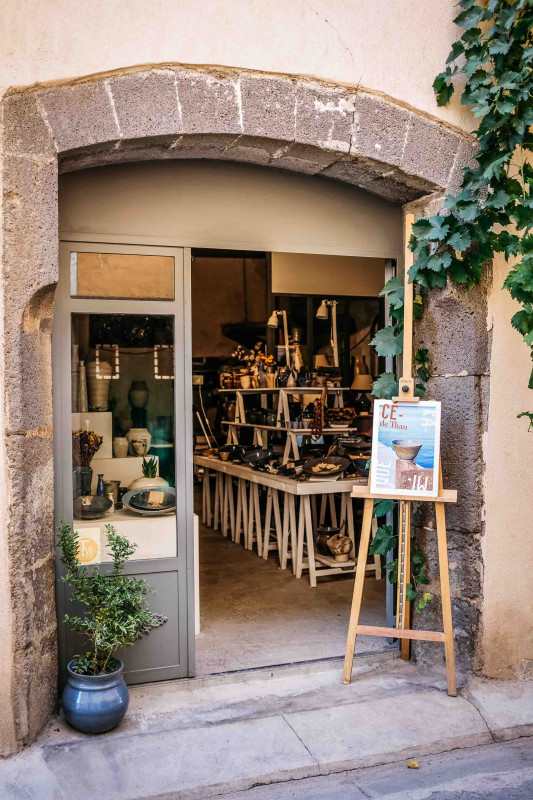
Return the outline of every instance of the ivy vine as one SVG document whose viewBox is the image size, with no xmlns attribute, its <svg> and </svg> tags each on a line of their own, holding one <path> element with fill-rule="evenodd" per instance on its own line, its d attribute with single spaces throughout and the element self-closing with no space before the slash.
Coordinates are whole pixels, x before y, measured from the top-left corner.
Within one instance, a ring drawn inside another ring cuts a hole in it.
<svg viewBox="0 0 533 800">
<path fill-rule="evenodd" d="M 512 326 L 521 333 L 533 360 L 533 166 L 526 157 L 533 149 L 533 0 L 459 0 L 460 12 L 454 21 L 464 32 L 453 44 L 444 71 L 436 77 L 433 86 L 439 107 L 446 105 L 454 94 L 457 78 L 464 84 L 460 102 L 470 108 L 479 123 L 474 135 L 477 146 L 472 166 L 465 168 L 459 193 L 445 197 L 442 210 L 436 215 L 420 219 L 414 223 L 409 246 L 416 258 L 409 272 L 409 280 L 415 283 L 414 318 L 422 317 L 422 293 L 445 287 L 449 279 L 470 288 L 479 283 L 485 267 L 496 254 L 503 254 L 506 260 L 513 259 L 514 263 L 503 285 L 523 307 L 511 318 Z M 379 356 L 398 356 L 402 350 L 404 292 L 400 279 L 392 278 L 380 293 L 388 298 L 392 323 L 377 333 L 372 342 Z M 413 582 L 408 599 L 419 598 L 417 609 L 423 608 L 432 596 L 422 591 L 425 577 L 423 555 L 412 542 Z M 391 526 L 381 525 L 372 543 L 372 552 L 385 554 L 398 545 Z M 397 393 L 398 385 L 394 373 L 384 373 L 373 384 L 373 395 L 389 399 Z M 417 351 L 415 363 L 419 380 L 416 391 L 422 397 L 429 372 L 429 352 Z M 377 517 L 394 509 L 394 500 L 376 504 Z M 386 564 L 390 582 L 397 581 L 397 561 Z M 517 416 L 529 418 L 529 430 L 533 429 L 533 411 L 525 411 Z M 533 369 L 528 384 L 533 390 Z"/>
</svg>

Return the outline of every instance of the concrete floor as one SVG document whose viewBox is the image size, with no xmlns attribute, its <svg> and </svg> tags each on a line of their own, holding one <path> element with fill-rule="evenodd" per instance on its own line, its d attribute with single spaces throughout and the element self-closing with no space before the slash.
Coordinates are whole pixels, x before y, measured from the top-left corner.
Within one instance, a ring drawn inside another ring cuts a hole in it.
<svg viewBox="0 0 533 800">
<path fill-rule="evenodd" d="M 319 579 L 317 588 L 310 588 L 306 573 L 298 581 L 289 569 L 280 571 L 276 552 L 272 551 L 266 561 L 207 527 L 200 524 L 200 597 L 201 631 L 196 640 L 196 663 L 198 676 L 231 671 L 337 657 L 344 653 L 354 579 L 353 574 Z M 368 577 L 365 586 L 364 602 L 361 621 L 366 624 L 385 625 L 385 578 L 379 581 Z M 360 636 L 357 646 L 357 653 L 379 651 L 387 647 L 387 640 Z"/>
</svg>

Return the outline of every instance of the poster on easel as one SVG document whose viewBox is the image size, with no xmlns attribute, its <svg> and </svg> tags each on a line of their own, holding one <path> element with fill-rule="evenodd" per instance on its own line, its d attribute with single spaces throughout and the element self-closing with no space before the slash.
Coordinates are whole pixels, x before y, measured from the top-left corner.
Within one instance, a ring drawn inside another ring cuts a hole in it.
<svg viewBox="0 0 533 800">
<path fill-rule="evenodd" d="M 413 403 L 388 400 L 375 400 L 374 407 L 372 449 L 370 472 L 370 491 L 375 494 L 394 495 L 409 497 L 418 496 L 437 497 L 439 490 L 441 403 L 436 401 L 425 401 Z"/>
</svg>

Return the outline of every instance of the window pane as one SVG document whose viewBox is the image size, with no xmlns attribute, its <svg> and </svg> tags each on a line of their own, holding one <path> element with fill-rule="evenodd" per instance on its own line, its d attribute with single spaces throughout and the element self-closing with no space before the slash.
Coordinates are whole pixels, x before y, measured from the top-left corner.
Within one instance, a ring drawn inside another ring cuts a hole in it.
<svg viewBox="0 0 533 800">
<path fill-rule="evenodd" d="M 106 550 L 106 525 L 112 524 L 119 533 L 138 546 L 132 559 L 173 558 L 177 553 L 174 439 L 174 319 L 167 315 L 80 314 L 72 314 L 72 432 L 73 506 L 74 527 L 80 535 L 81 556 L 85 563 L 109 562 L 110 557 Z"/>
<path fill-rule="evenodd" d="M 125 299 L 129 298 L 169 300 L 174 299 L 174 258 L 170 256 L 106 253 L 70 252 L 71 297 L 91 297 Z"/>
</svg>

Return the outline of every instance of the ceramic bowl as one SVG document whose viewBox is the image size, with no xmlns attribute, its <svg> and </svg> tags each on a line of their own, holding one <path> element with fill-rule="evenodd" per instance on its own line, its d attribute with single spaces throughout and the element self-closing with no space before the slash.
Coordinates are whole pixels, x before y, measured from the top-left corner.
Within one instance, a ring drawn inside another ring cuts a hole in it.
<svg viewBox="0 0 533 800">
<path fill-rule="evenodd" d="M 74 514 L 77 519 L 98 519 L 104 516 L 111 508 L 113 504 L 112 500 L 106 497 L 86 495 L 82 495 L 74 499 Z"/>
<path fill-rule="evenodd" d="M 253 451 L 244 455 L 243 460 L 245 463 L 251 466 L 262 466 L 275 457 L 274 450 L 268 449 L 266 450 L 261 450 Z"/>
<path fill-rule="evenodd" d="M 350 460 L 339 457 L 331 456 L 312 459 L 306 462 L 303 468 L 303 471 L 310 476 L 324 478 L 337 477 L 350 465 Z M 321 464 L 325 464 L 332 465 L 334 468 L 317 471 L 316 467 Z"/>
<path fill-rule="evenodd" d="M 176 490 L 171 487 L 155 487 L 151 489 L 135 489 L 128 492 L 123 498 L 123 503 L 126 508 L 131 511 L 144 516 L 157 516 L 175 512 L 176 503 Z M 154 500 L 158 499 L 156 495 L 161 495 L 161 503 L 154 504 Z"/>
<path fill-rule="evenodd" d="M 420 441 L 412 439 L 401 439 L 392 441 L 393 447 L 397 456 L 401 460 L 406 460 L 410 461 L 415 459 L 423 445 Z"/>
<path fill-rule="evenodd" d="M 233 460 L 241 455 L 243 451 L 243 446 L 236 444 L 228 444 L 219 448 L 218 452 L 220 457 L 223 461 L 228 461 Z"/>
</svg>

